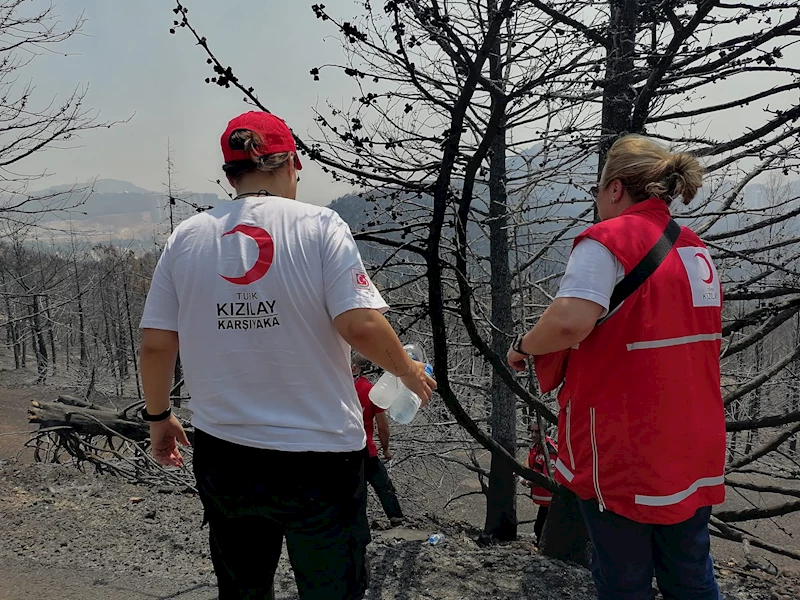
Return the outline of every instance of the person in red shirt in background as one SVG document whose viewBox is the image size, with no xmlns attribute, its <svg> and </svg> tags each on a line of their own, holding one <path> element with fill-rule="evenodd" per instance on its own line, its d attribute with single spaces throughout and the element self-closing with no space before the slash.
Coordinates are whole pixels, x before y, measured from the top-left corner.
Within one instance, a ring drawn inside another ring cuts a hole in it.
<svg viewBox="0 0 800 600">
<path fill-rule="evenodd" d="M 557 448 L 555 443 L 549 436 L 545 436 L 545 441 L 543 446 L 539 426 L 537 420 L 531 420 L 528 430 L 531 435 L 531 447 L 528 458 L 528 467 L 534 471 L 548 476 L 548 470 L 545 466 L 545 454 L 543 448 L 546 444 L 550 465 L 550 472 L 552 472 L 557 458 Z M 539 506 L 534 527 L 534 532 L 536 536 L 536 545 L 539 545 L 553 494 L 545 488 L 536 486 L 530 481 L 522 480 L 522 485 L 531 489 L 531 497 L 534 503 Z"/>
<path fill-rule="evenodd" d="M 374 426 L 376 421 L 378 426 L 378 436 L 385 461 L 391 460 L 392 454 L 389 445 L 390 428 L 385 410 L 374 405 L 369 398 L 369 393 L 373 385 L 367 378 L 362 375 L 364 369 L 371 363 L 361 355 L 355 354 L 352 363 L 352 370 L 356 391 L 363 410 L 363 415 L 369 455 L 365 465 L 365 477 L 375 492 L 392 526 L 398 526 L 403 523 L 404 518 L 395 489 L 383 461 L 378 455 L 378 451 L 374 438 Z"/>
</svg>

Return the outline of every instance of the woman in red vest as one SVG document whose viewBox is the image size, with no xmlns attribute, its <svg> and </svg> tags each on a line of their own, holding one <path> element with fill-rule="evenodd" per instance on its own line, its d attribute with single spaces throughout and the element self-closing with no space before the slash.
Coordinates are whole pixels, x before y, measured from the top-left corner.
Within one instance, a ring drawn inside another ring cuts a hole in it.
<svg viewBox="0 0 800 600">
<path fill-rule="evenodd" d="M 653 573 L 665 599 L 718 600 L 719 594 L 712 567 L 708 526 L 712 506 L 724 501 L 725 421 L 720 386 L 720 366 L 722 288 L 710 254 L 694 232 L 671 224 L 670 205 L 677 196 L 688 205 L 702 183 L 702 169 L 695 158 L 687 154 L 673 154 L 649 138 L 631 135 L 619 139 L 610 149 L 595 196 L 601 221 L 576 238 L 557 297 L 532 330 L 516 339 L 507 357 L 511 367 L 524 371 L 526 358 L 534 355 L 537 375 L 544 390 L 561 385 L 556 480 L 577 495 L 594 549 L 593 573 L 599 600 L 651 600 Z M 638 276 L 640 282 L 621 304 L 613 308 L 612 297 Z"/>
<path fill-rule="evenodd" d="M 533 418 L 530 423 L 528 429 L 531 436 L 531 447 L 528 458 L 528 467 L 539 474 L 548 475 L 554 466 L 557 459 L 557 447 L 554 441 L 547 435 L 542 438 L 537 420 Z M 532 482 L 525 480 L 521 480 L 522 485 L 529 488 L 532 501 L 538 506 L 537 516 L 534 526 L 534 531 L 537 547 L 540 543 L 547 516 L 552 499 L 552 493 L 545 488 L 536 485 Z M 551 466 L 549 471 L 546 465 L 546 461 Z"/>
</svg>

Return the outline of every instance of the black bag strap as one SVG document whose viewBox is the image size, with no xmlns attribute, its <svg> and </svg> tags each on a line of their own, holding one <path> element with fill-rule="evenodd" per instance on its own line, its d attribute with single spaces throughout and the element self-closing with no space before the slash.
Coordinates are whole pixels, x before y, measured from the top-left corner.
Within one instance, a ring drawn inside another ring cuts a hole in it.
<svg viewBox="0 0 800 600">
<path fill-rule="evenodd" d="M 599 320 L 598 324 L 603 322 L 607 318 L 655 272 L 668 255 L 674 246 L 681 232 L 681 228 L 674 219 L 670 219 L 664 231 L 651 249 L 642 259 L 615 287 L 611 297 L 608 311 L 605 317 Z"/>
</svg>

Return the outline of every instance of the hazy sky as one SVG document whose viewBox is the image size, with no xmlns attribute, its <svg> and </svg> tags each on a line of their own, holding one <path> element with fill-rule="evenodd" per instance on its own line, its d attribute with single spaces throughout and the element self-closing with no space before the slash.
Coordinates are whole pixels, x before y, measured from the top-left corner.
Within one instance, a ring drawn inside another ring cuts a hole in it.
<svg viewBox="0 0 800 600">
<path fill-rule="evenodd" d="M 46 168 L 52 174 L 46 184 L 82 182 L 94 177 L 122 179 L 155 191 L 164 190 L 167 138 L 171 140 L 177 181 L 185 190 L 222 192 L 213 182 L 222 175 L 219 136 L 230 118 L 248 109 L 239 92 L 203 83 L 212 74 L 203 54 L 186 31 L 179 29 L 177 35 L 170 35 L 174 4 L 172 0 L 53 0 L 64 21 L 74 20 L 82 10 L 87 21 L 83 34 L 58 47 L 64 54 L 43 54 L 23 74 L 35 82 L 40 100 L 67 93 L 78 84 L 90 84 L 87 105 L 100 110 L 100 120 L 132 119 L 111 129 L 84 133 L 77 149 L 40 153 L 24 164 L 27 173 Z M 231 65 L 242 82 L 254 86 L 264 104 L 283 118 L 303 137 L 314 130 L 312 107 L 329 99 L 338 105 L 344 96 L 353 96 L 346 78 L 325 77 L 315 84 L 308 70 L 326 62 L 341 62 L 342 54 L 332 26 L 315 19 L 308 0 L 184 0 L 194 25 L 208 40 L 222 62 Z M 300 191 L 302 200 L 323 205 L 349 190 L 347 185 L 334 183 L 306 159 Z M 764 122 L 758 106 L 754 105 L 704 124 L 705 133 L 722 140 L 740 135 L 743 124 Z M 740 79 L 713 85 L 705 102 L 727 101 L 742 94 Z M 325 0 L 330 12 L 345 17 L 360 13 L 356 0 Z M 748 79 L 754 91 L 775 84 L 769 78 L 756 75 Z"/>
<path fill-rule="evenodd" d="M 168 0 L 55 0 L 58 13 L 66 23 L 83 11 L 87 21 L 83 34 L 57 47 L 71 56 L 43 54 L 24 74 L 34 80 L 41 99 L 64 94 L 83 82 L 91 85 L 86 104 L 99 110 L 101 120 L 132 119 L 128 124 L 83 134 L 76 150 L 47 152 L 26 162 L 26 172 L 46 168 L 53 174 L 46 184 L 81 182 L 96 176 L 126 180 L 157 192 L 164 188 L 168 137 L 171 143 L 178 182 L 187 190 L 221 192 L 213 181 L 222 176 L 219 138 L 229 119 L 247 109 L 240 92 L 206 84 L 203 79 L 214 74 L 186 30 L 171 36 L 174 2 Z M 311 106 L 338 93 L 330 80 L 322 84 L 313 82 L 309 69 L 340 55 L 337 38 L 323 39 L 333 31 L 315 18 L 308 2 L 292 0 L 186 0 L 194 26 L 207 37 L 221 61 L 232 66 L 242 81 L 255 87 L 262 102 L 303 136 L 313 127 Z M 350 188 L 334 184 L 307 160 L 304 164 L 301 192 L 305 201 L 325 204 Z M 328 0 L 328 7 L 352 7 L 352 0 Z"/>
</svg>

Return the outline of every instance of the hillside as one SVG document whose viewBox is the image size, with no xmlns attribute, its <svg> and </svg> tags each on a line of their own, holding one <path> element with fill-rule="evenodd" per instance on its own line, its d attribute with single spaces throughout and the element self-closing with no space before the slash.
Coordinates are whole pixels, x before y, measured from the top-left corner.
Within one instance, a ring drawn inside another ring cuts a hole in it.
<svg viewBox="0 0 800 600">
<path fill-rule="evenodd" d="M 46 199 L 43 204 L 55 209 L 64 208 L 69 210 L 57 210 L 43 215 L 39 223 L 49 229 L 48 236 L 57 241 L 68 236 L 70 228 L 94 242 L 152 241 L 154 235 L 167 233 L 169 225 L 169 212 L 165 194 L 144 189 L 129 182 L 110 179 L 101 179 L 86 184 L 60 185 L 37 191 L 35 195 Z M 181 192 L 173 209 L 176 223 L 194 214 L 195 210 L 192 205 L 215 206 L 222 200 L 214 194 Z M 14 198 L 10 197 L 3 200 L 13 202 Z"/>
<path fill-rule="evenodd" d="M 574 218 L 589 206 L 590 200 L 587 190 L 593 184 L 596 171 L 596 156 L 591 155 L 584 160 L 571 163 L 565 158 L 562 165 L 549 167 L 538 159 L 542 149 L 534 145 L 520 156 L 508 158 L 509 196 L 509 207 L 525 204 L 525 216 L 529 222 L 536 222 L 535 232 L 540 233 L 560 228 L 566 219 Z M 421 197 L 406 195 L 395 201 L 391 201 L 375 193 L 368 193 L 361 197 L 355 194 L 344 195 L 332 201 L 328 206 L 338 212 L 354 231 L 366 230 L 379 225 L 395 225 L 400 221 L 413 220 L 432 208 L 432 198 L 426 194 Z M 739 228 L 750 219 L 755 212 L 773 206 L 779 206 L 800 198 L 800 181 L 784 178 L 774 185 L 767 182 L 754 182 L 745 187 L 738 213 L 724 218 L 711 228 L 710 233 Z M 735 188 L 734 181 L 724 180 L 706 180 L 688 207 L 673 203 L 673 210 L 681 219 L 682 224 L 691 226 L 704 220 L 702 216 L 696 217 L 694 211 L 701 207 L 700 214 L 712 213 L 720 208 L 720 200 Z M 472 208 L 479 211 L 488 211 L 488 192 L 478 184 Z M 527 189 L 522 186 L 525 176 L 537 182 Z M 558 164 L 559 158 L 551 156 L 549 162 Z M 713 201 L 704 206 L 708 197 L 714 197 Z M 581 230 L 580 225 L 567 238 Z M 789 226 L 794 230 L 794 223 L 789 222 Z"/>
</svg>

